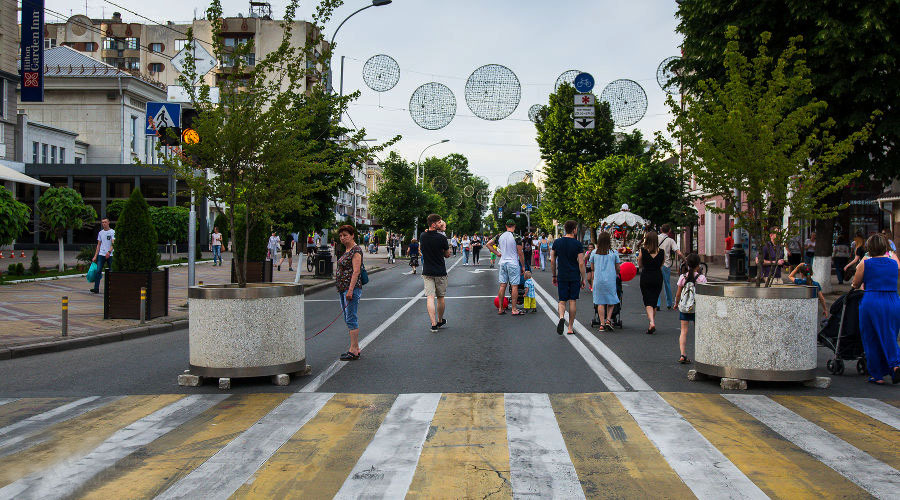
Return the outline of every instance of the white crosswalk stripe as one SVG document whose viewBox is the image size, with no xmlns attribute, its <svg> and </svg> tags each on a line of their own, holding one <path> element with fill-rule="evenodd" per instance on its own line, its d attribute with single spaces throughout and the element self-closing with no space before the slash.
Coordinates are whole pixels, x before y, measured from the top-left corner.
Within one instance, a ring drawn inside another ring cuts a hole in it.
<svg viewBox="0 0 900 500">
<path fill-rule="evenodd" d="M 877 498 L 897 498 L 900 491 L 900 472 L 830 433 L 767 397 L 762 395 L 722 395 L 727 399 L 746 412 L 870 493 Z"/>
<path fill-rule="evenodd" d="M 896 429 L 900 430 L 900 409 L 881 401 L 866 398 L 846 397 L 832 397 L 832 399 L 848 406 L 870 417 L 880 421 Z"/>
<path fill-rule="evenodd" d="M 14 402 L 18 400 L 20 398 L 0 398 L 0 406 Z"/>
</svg>

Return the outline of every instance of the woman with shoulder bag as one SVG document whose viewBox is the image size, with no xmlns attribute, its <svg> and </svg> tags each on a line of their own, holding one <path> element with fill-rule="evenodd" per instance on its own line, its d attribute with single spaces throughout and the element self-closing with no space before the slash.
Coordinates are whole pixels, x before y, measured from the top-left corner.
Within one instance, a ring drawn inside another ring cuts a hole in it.
<svg viewBox="0 0 900 500">
<path fill-rule="evenodd" d="M 355 241 L 356 231 L 354 227 L 349 225 L 344 225 L 337 230 L 340 241 L 346 250 L 338 260 L 335 272 L 335 283 L 338 291 L 345 322 L 349 330 L 350 346 L 347 352 L 341 354 L 340 359 L 344 361 L 358 360 L 360 356 L 358 314 L 358 307 L 362 292 L 362 286 L 364 282 L 363 251 Z"/>
<path fill-rule="evenodd" d="M 419 245 L 416 239 L 414 237 L 410 243 L 407 252 L 409 259 L 409 264 L 413 269 L 413 274 L 416 274 L 417 269 L 419 262 Z"/>
</svg>

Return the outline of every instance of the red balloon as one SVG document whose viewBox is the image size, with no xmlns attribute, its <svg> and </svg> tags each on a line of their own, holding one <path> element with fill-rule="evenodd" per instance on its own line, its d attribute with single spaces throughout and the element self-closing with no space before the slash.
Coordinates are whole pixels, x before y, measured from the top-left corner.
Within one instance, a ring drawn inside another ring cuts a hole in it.
<svg viewBox="0 0 900 500">
<path fill-rule="evenodd" d="M 625 282 L 631 281 L 636 276 L 637 272 L 636 266 L 630 262 L 625 262 L 620 265 L 620 272 L 622 281 Z"/>
<path fill-rule="evenodd" d="M 509 298 L 504 296 L 503 301 L 503 307 L 504 309 L 508 307 L 509 303 Z M 494 297 L 494 306 L 495 308 L 499 308 L 499 297 Z"/>
</svg>

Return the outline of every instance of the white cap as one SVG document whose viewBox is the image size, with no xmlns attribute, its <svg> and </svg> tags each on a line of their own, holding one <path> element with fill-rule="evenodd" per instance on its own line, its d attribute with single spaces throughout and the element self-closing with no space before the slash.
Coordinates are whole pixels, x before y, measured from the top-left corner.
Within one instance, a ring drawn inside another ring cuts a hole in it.
<svg viewBox="0 0 900 500">
<path fill-rule="evenodd" d="M 622 211 L 628 211 L 630 210 L 628 205 L 627 203 L 623 203 L 620 209 Z"/>
</svg>

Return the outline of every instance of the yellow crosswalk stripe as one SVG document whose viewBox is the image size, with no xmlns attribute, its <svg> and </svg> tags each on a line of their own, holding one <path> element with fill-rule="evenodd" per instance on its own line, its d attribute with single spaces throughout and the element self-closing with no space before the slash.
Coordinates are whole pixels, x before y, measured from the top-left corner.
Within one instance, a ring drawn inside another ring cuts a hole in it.
<svg viewBox="0 0 900 500">
<path fill-rule="evenodd" d="M 152 396 L 130 396 L 70 420 L 46 429 L 33 438 L 38 444 L 27 449 L 0 459 L 0 486 L 4 486 L 33 472 L 40 471 L 68 458 L 85 454 L 97 446 L 118 430 L 183 397 L 182 395 L 156 395 Z"/>
<path fill-rule="evenodd" d="M 443 394 L 434 416 L 408 494 L 406 498 L 485 498 L 496 494 L 498 498 L 511 498 L 509 456 L 503 394 L 474 394 Z"/>
<path fill-rule="evenodd" d="M 870 417 L 856 410 L 827 398 L 804 396 L 797 397 L 775 396 L 772 399 L 835 436 L 843 440 L 875 458 L 896 469 L 900 469 L 900 431 Z"/>
<path fill-rule="evenodd" d="M 74 401 L 79 398 L 25 398 L 0 406 L 0 427 L 4 427 L 25 419 Z"/>
<path fill-rule="evenodd" d="M 154 441 L 138 452 L 120 461 L 114 469 L 99 475 L 82 489 L 81 498 L 103 500 L 112 498 L 125 499 L 151 498 L 166 490 L 170 486 L 189 473 L 287 398 L 290 394 L 255 394 L 251 395 L 233 395 L 177 429 Z"/>
<path fill-rule="evenodd" d="M 825 497 L 858 498 L 870 496 L 866 492 L 789 441 L 769 430 L 765 425 L 717 394 L 662 393 L 662 397 L 680 413 L 696 429 L 770 497 L 777 498 L 820 498 Z"/>
<path fill-rule="evenodd" d="M 693 494 L 672 469 L 614 395 L 609 393 L 596 394 L 559 394 L 550 396 L 559 426 L 582 486 L 587 497 L 645 498 L 695 498 Z"/>
<path fill-rule="evenodd" d="M 252 479 L 236 491 L 232 498 L 288 499 L 293 498 L 332 498 L 341 486 L 381 424 L 396 396 L 392 395 L 337 394 L 307 423 L 286 442 L 265 464 Z"/>
</svg>

